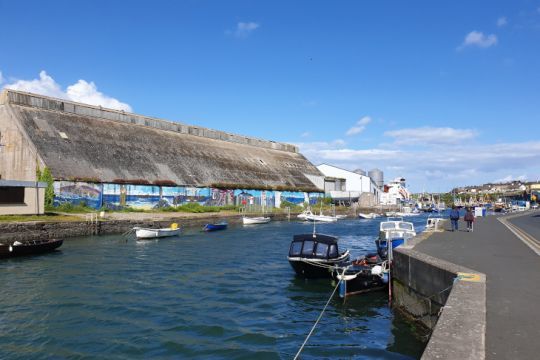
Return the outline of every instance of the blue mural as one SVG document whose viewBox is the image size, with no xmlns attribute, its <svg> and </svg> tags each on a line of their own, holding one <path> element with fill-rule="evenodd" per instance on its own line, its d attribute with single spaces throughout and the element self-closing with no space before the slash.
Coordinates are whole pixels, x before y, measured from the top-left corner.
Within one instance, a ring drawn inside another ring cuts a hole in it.
<svg viewBox="0 0 540 360">
<path fill-rule="evenodd" d="M 74 205 L 83 205 L 97 209 L 101 208 L 102 196 L 102 184 L 97 184 L 82 182 L 56 181 L 53 185 L 55 194 L 53 204 L 55 207 L 65 203 L 70 203 Z"/>
</svg>

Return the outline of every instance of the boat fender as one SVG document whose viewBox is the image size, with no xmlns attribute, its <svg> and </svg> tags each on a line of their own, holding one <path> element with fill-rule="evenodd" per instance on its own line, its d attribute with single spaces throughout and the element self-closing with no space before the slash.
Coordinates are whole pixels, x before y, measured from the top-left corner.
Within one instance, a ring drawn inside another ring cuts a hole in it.
<svg viewBox="0 0 540 360">
<path fill-rule="evenodd" d="M 377 275 L 381 276 L 382 272 L 383 274 L 383 270 L 382 266 L 378 265 L 377 265 L 373 267 L 372 266 L 371 273 L 373 275 Z"/>
<path fill-rule="evenodd" d="M 12 246 L 10 244 L 9 248 L 9 252 L 12 252 L 13 250 Z"/>
<path fill-rule="evenodd" d="M 383 273 L 382 277 L 382 281 L 385 285 L 386 284 L 389 282 L 389 276 L 387 272 L 385 272 L 386 273 Z"/>
<path fill-rule="evenodd" d="M 174 230 L 178 229 L 178 224 L 176 223 L 172 223 L 170 227 L 173 231 Z"/>
<path fill-rule="evenodd" d="M 345 298 L 346 297 L 347 289 L 346 281 L 342 280 L 339 285 L 339 295 L 341 298 Z"/>
</svg>

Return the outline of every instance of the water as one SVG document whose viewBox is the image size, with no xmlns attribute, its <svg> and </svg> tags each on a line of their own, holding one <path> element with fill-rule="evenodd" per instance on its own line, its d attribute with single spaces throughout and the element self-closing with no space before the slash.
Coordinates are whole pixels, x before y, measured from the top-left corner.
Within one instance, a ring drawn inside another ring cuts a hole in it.
<svg viewBox="0 0 540 360">
<path fill-rule="evenodd" d="M 187 230 L 181 237 L 142 242 L 126 241 L 119 236 L 87 237 L 68 239 L 59 252 L 40 256 L 0 261 L 0 358 L 18 359 L 41 358 L 85 358 L 132 359 L 136 358 L 267 359 L 292 359 L 298 350 L 333 290 L 330 280 L 304 280 L 296 277 L 286 258 L 292 234 L 312 231 L 312 225 L 294 222 L 274 222 L 269 224 L 246 227 L 231 227 L 223 232 L 203 233 L 197 229 Z M 412 326 L 388 308 L 386 292 L 379 292 L 349 298 L 345 304 L 336 296 L 331 302 L 319 325 L 302 353 L 302 359 L 339 358 L 364 359 L 404 359 L 420 357 L 425 345 L 414 333 Z M 349 248 L 354 256 L 373 251 L 379 220 L 354 220 L 317 225 L 318 232 L 340 236 L 341 248 Z M 415 219 L 416 225 L 424 225 L 424 216 Z"/>
</svg>

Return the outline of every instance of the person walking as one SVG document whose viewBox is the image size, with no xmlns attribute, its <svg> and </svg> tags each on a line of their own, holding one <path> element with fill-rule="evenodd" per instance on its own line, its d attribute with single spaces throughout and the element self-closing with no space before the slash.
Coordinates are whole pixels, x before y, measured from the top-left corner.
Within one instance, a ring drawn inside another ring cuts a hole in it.
<svg viewBox="0 0 540 360">
<path fill-rule="evenodd" d="M 460 217 L 459 210 L 455 207 L 457 206 L 453 205 L 449 215 L 450 217 L 452 227 L 452 231 L 457 231 L 458 229 L 458 222 Z"/>
<path fill-rule="evenodd" d="M 466 210 L 466 214 L 464 216 L 464 220 L 466 221 L 467 225 L 467 231 L 472 232 L 473 230 L 473 224 L 475 219 L 474 214 L 471 208 L 467 208 Z"/>
</svg>

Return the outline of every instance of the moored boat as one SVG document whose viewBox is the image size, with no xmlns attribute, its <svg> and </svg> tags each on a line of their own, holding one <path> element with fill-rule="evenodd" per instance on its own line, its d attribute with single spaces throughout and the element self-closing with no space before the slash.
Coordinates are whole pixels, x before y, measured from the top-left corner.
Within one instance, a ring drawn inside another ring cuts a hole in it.
<svg viewBox="0 0 540 360">
<path fill-rule="evenodd" d="M 327 222 L 337 222 L 338 218 L 339 217 L 333 216 L 329 216 L 320 214 L 320 215 L 313 214 L 310 210 L 306 210 L 297 216 L 297 217 L 306 221 Z"/>
<path fill-rule="evenodd" d="M 388 285 L 389 271 L 388 262 L 383 260 L 376 254 L 369 254 L 364 257 L 358 259 L 351 262 L 346 263 L 341 266 L 336 266 L 333 271 L 332 276 L 335 280 L 341 281 L 340 284 L 339 295 L 343 298 L 347 296 L 355 295 L 373 291 L 382 290 L 386 289 Z"/>
<path fill-rule="evenodd" d="M 63 244 L 63 240 L 55 239 L 48 239 L 46 240 L 30 240 L 21 242 L 17 241 L 12 244 L 0 244 L 0 258 L 6 258 L 20 256 L 39 254 L 53 251 L 59 247 Z"/>
<path fill-rule="evenodd" d="M 380 215 L 376 213 L 359 213 L 358 216 L 359 218 L 364 219 L 373 219 L 379 217 Z"/>
<path fill-rule="evenodd" d="M 208 232 L 215 231 L 223 230 L 227 229 L 228 223 L 226 222 L 222 222 L 218 223 L 210 223 L 203 226 L 203 230 Z"/>
<path fill-rule="evenodd" d="M 144 228 L 136 227 L 134 228 L 137 239 L 148 239 L 168 237 L 176 236 L 180 234 L 181 230 L 175 222 L 168 228 Z"/>
<path fill-rule="evenodd" d="M 388 218 L 388 220 L 380 223 L 379 237 L 376 241 L 377 251 L 381 258 L 386 258 L 389 245 L 388 242 L 390 242 L 392 249 L 405 243 L 409 239 L 413 238 L 416 234 L 413 223 L 409 222 L 405 222 L 402 218 Z"/>
<path fill-rule="evenodd" d="M 311 234 L 304 234 L 294 235 L 289 251 L 288 260 L 292 267 L 298 275 L 308 278 L 331 278 L 331 274 L 333 267 L 341 263 L 349 260 L 350 255 L 348 250 L 340 253 L 338 247 L 338 238 L 333 236 L 313 233 Z"/>
<path fill-rule="evenodd" d="M 267 223 L 271 221 L 271 218 L 269 217 L 244 217 L 242 218 L 244 226 L 245 225 L 258 224 L 263 224 Z"/>
</svg>

